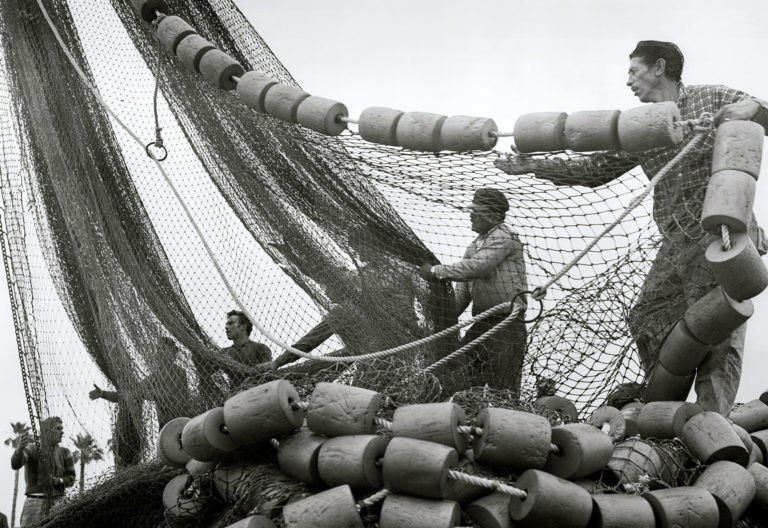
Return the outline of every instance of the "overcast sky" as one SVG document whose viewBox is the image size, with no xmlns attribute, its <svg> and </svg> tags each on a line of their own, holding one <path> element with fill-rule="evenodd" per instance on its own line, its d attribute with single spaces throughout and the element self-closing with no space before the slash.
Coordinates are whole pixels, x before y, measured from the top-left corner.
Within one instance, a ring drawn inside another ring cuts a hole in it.
<svg viewBox="0 0 768 528">
<path fill-rule="evenodd" d="M 241 0 L 237 3 L 276 54 L 307 92 L 345 102 L 354 118 L 367 106 L 389 106 L 403 110 L 492 117 L 502 130 L 512 130 L 516 118 L 522 113 L 553 110 L 566 111 L 631 108 L 639 104 L 625 85 L 628 55 L 639 39 L 675 40 L 687 58 L 682 80 L 689 84 L 722 83 L 768 99 L 768 75 L 764 54 L 768 48 L 765 29 L 768 1 L 754 0 L 726 3 L 700 0 L 627 2 L 614 0 L 572 2 L 567 0 L 505 1 L 390 0 L 386 2 L 352 1 Z M 11 420 L 29 423 L 6 290 L 0 287 L 0 336 L 5 354 L 0 373 L 0 432 L 9 437 Z M 750 401 L 767 388 L 768 293 L 755 299 L 756 312 L 748 330 L 743 379 L 738 401 Z M 754 208 L 763 226 L 768 226 L 768 176 L 764 169 Z M 10 515 L 12 471 L 0 472 L 0 510 Z M 69 429 L 64 438 L 77 432 Z M 72 0 L 73 4 L 91 0 Z"/>
</svg>

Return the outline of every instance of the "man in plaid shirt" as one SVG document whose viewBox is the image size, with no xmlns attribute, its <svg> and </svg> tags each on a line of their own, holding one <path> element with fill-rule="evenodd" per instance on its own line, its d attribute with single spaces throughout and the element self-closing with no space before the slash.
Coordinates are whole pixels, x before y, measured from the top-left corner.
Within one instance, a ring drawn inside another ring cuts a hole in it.
<svg viewBox="0 0 768 528">
<path fill-rule="evenodd" d="M 709 241 L 700 224 L 703 201 L 709 180 L 715 132 L 712 128 L 696 148 L 678 163 L 654 189 L 653 217 L 662 237 L 661 245 L 638 299 L 628 317 L 630 330 L 636 342 L 639 358 L 647 374 L 652 369 L 663 340 L 689 306 L 718 285 L 705 259 L 705 250 Z M 684 58 L 678 47 L 670 42 L 640 41 L 631 55 L 627 83 L 639 101 L 650 103 L 673 101 L 679 108 L 682 120 L 696 119 L 707 113 L 713 114 L 716 125 L 727 119 L 754 120 L 768 130 L 768 104 L 743 92 L 720 85 L 685 86 L 681 81 Z M 552 159 L 524 156 L 497 160 L 496 166 L 509 174 L 533 174 L 559 185 L 581 185 L 597 187 L 619 177 L 639 164 L 649 179 L 674 158 L 688 141 L 684 141 L 677 146 L 653 149 L 639 154 L 620 152 L 599 153 L 574 160 Z M 728 415 L 734 402 L 740 378 L 746 325 L 742 325 L 722 342 L 714 345 L 697 371 L 695 387 L 699 404 L 705 409 Z M 762 255 L 768 248 L 764 234 L 753 218 L 748 233 Z"/>
</svg>

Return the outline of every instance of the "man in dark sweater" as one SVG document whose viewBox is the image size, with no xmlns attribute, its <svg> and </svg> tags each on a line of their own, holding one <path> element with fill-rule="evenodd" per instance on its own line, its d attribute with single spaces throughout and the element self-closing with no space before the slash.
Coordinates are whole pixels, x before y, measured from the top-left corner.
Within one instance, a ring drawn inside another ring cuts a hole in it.
<svg viewBox="0 0 768 528">
<path fill-rule="evenodd" d="M 54 503 L 64 496 L 65 488 L 73 486 L 75 479 L 74 459 L 70 451 L 59 445 L 63 436 L 63 425 L 60 417 L 49 417 L 40 423 L 40 453 L 32 437 L 27 434 L 19 443 L 11 458 L 11 467 L 15 470 L 25 467 L 26 497 L 20 520 L 20 527 L 33 526 L 40 522 Z"/>
</svg>

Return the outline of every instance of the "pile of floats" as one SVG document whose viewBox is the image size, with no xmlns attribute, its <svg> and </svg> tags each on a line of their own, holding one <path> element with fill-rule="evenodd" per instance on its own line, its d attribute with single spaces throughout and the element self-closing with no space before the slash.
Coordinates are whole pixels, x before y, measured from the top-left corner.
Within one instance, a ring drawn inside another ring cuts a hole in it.
<svg viewBox="0 0 768 528">
<path fill-rule="evenodd" d="M 714 412 L 706 412 L 694 403 L 677 401 L 631 402 L 622 408 L 600 407 L 585 421 L 552 426 L 544 415 L 487 406 L 470 423 L 461 407 L 451 402 L 407 405 L 396 409 L 391 421 L 377 418 L 383 399 L 378 392 L 342 384 L 318 383 L 308 402 L 303 402 L 289 381 L 277 380 L 237 393 L 220 406 L 193 418 L 176 418 L 162 428 L 156 448 L 161 462 L 188 470 L 167 483 L 162 497 L 168 516 L 192 519 L 205 509 L 207 497 L 195 490 L 200 474 L 211 473 L 224 501 L 242 496 L 243 464 L 231 462 L 244 450 L 275 450 L 280 471 L 319 492 L 283 506 L 280 523 L 289 528 L 363 527 L 361 512 L 377 515 L 380 528 L 445 528 L 461 526 L 462 512 L 479 527 L 644 528 L 669 527 L 700 528 L 732 526 L 751 507 L 768 516 L 768 428 L 768 394 L 735 409 L 728 418 Z M 261 528 L 274 526 L 272 519 L 255 513 L 233 524 L 229 528 Z M 544 397 L 536 405 L 567 411 L 562 397 Z"/>
</svg>

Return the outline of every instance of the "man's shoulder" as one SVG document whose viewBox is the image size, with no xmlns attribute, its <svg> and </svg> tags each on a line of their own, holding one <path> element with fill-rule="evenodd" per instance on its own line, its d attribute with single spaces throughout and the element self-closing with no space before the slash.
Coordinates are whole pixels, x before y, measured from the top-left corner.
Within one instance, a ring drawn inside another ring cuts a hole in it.
<svg viewBox="0 0 768 528">
<path fill-rule="evenodd" d="M 244 344 L 244 348 L 251 350 L 261 351 L 265 349 L 269 350 L 269 347 L 265 344 L 249 340 Z"/>
</svg>

